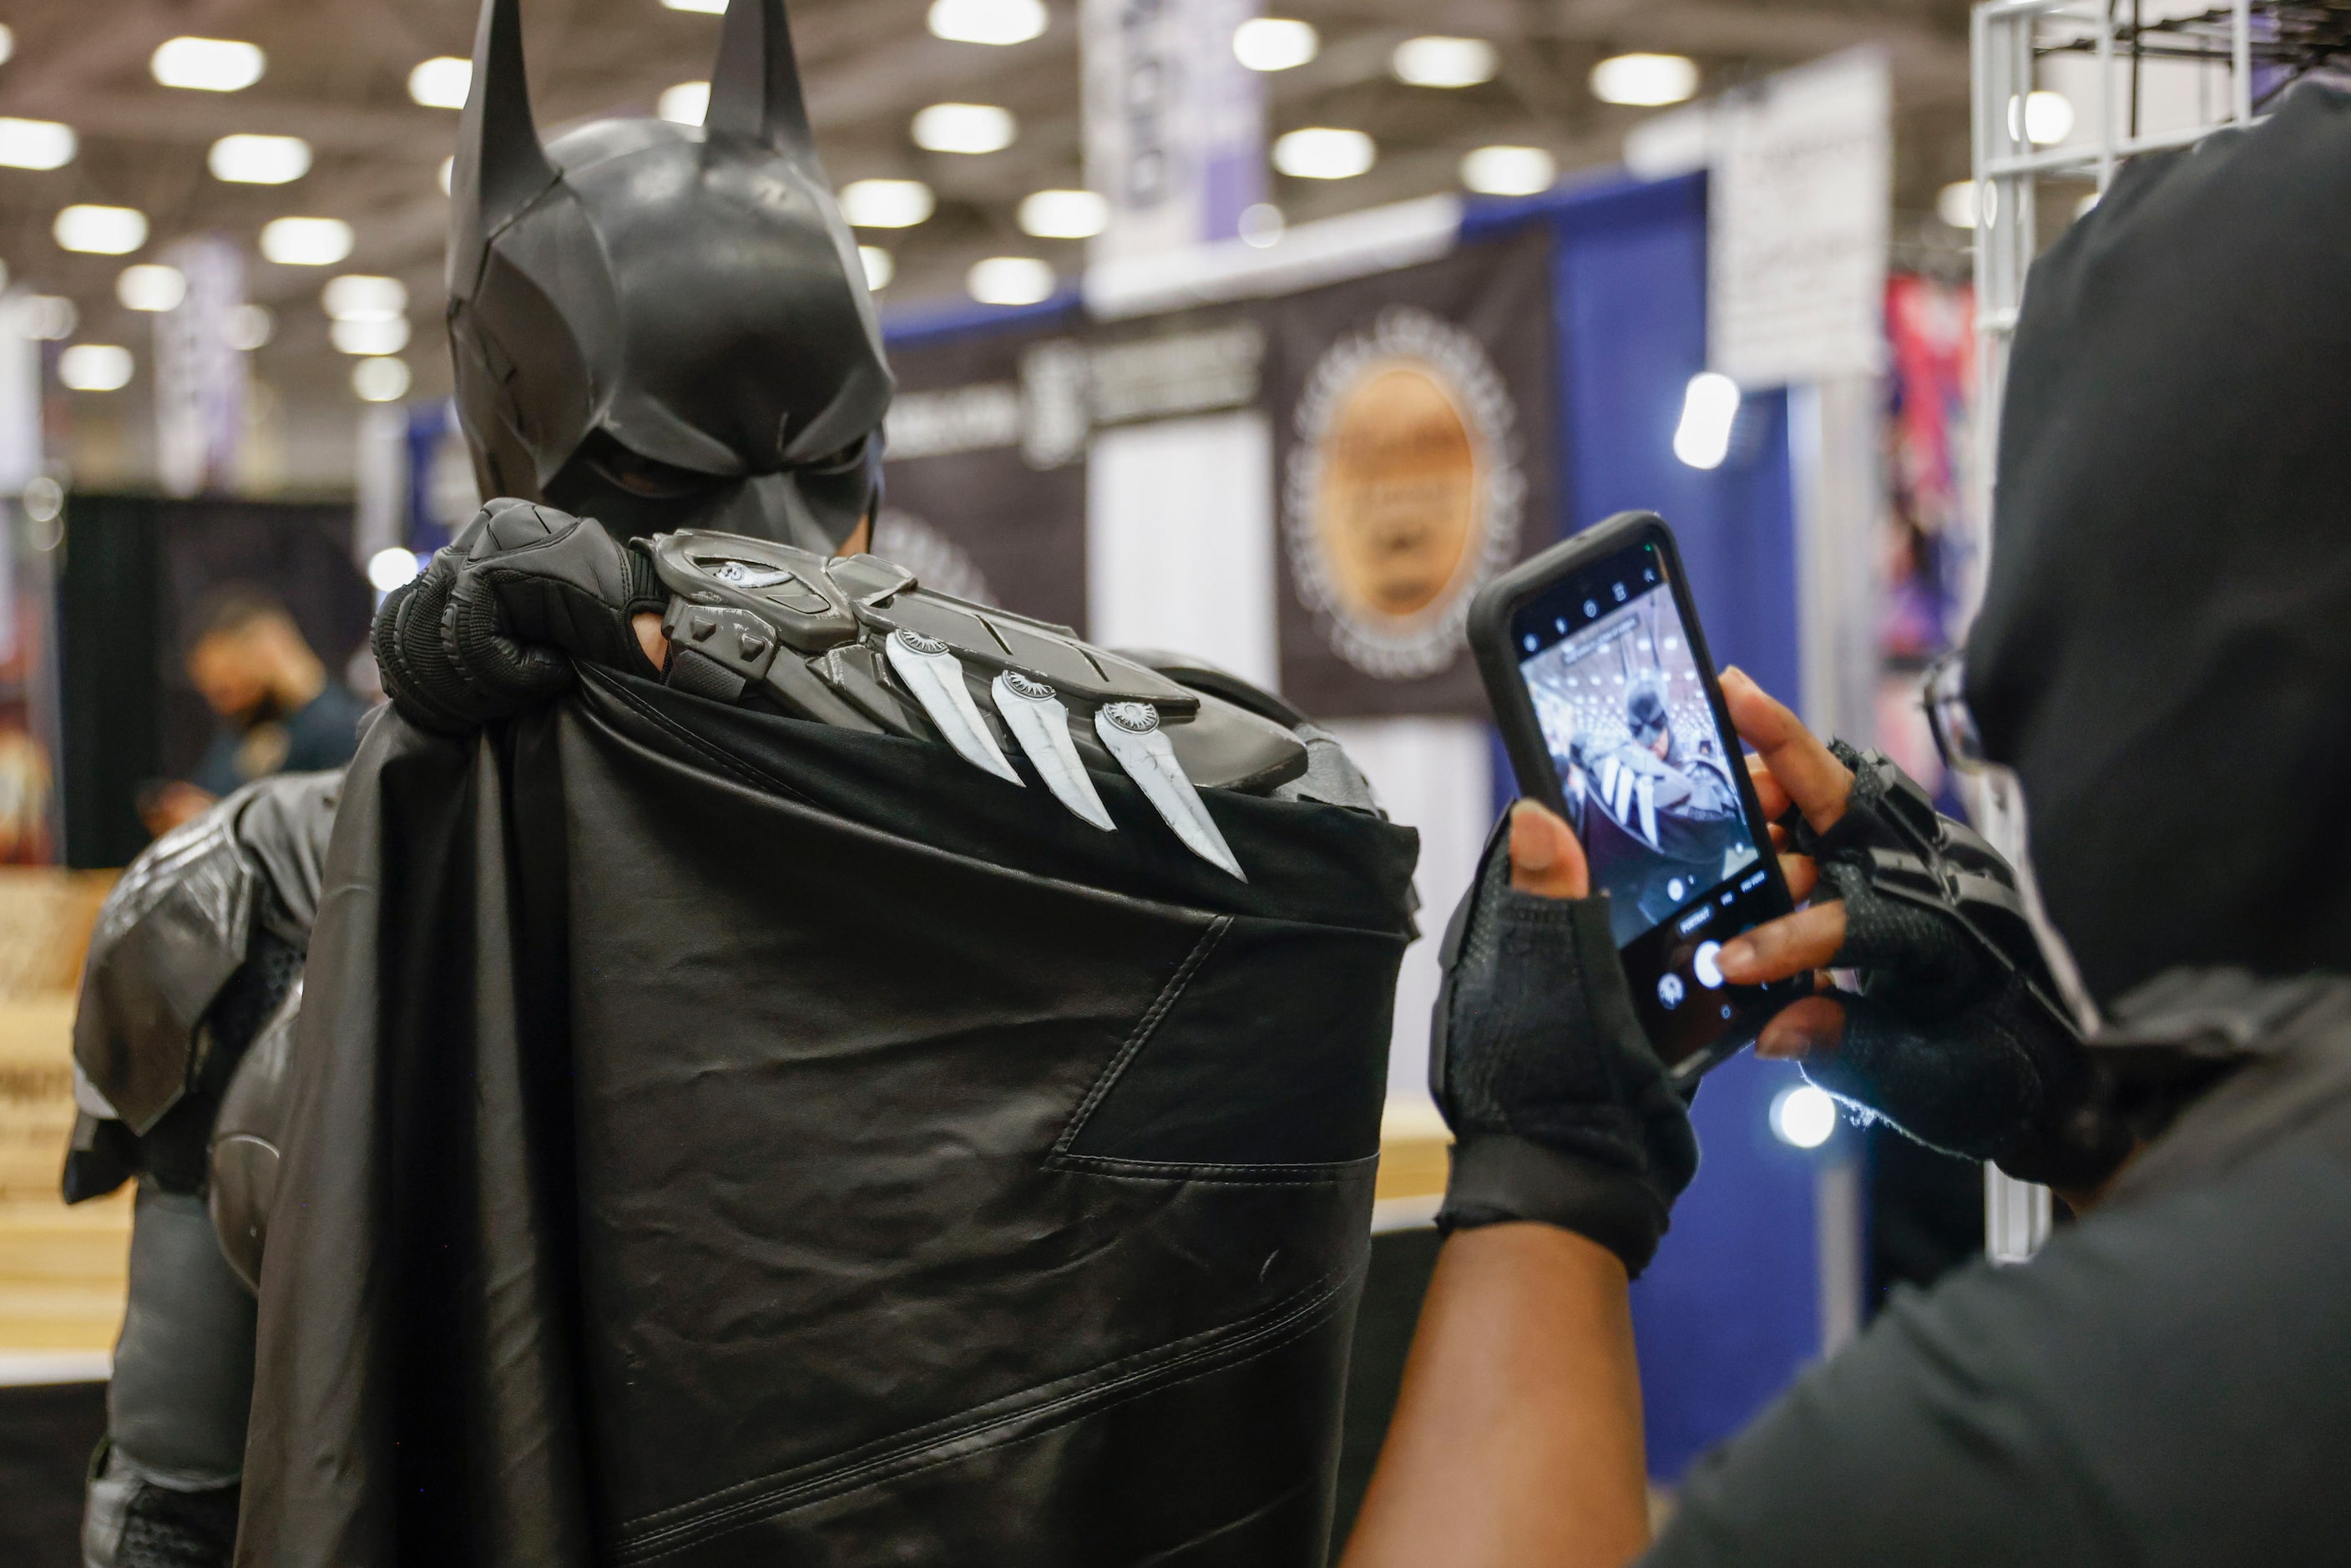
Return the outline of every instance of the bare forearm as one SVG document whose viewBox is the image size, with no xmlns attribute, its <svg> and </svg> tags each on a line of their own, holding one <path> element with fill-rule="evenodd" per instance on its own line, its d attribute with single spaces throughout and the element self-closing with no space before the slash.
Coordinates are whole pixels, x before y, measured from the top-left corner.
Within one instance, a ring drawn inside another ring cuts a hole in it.
<svg viewBox="0 0 2351 1568">
<path fill-rule="evenodd" d="M 1520 1568 L 1534 1563 L 1562 1568 L 1621 1568 L 1647 1546 L 1648 1534 L 1640 1399 L 1624 1266 L 1614 1254 L 1579 1236 L 1548 1226 L 1509 1223 L 1458 1233 L 1444 1246 L 1418 1326 L 1394 1421 L 1343 1562 L 1343 1568 Z"/>
</svg>

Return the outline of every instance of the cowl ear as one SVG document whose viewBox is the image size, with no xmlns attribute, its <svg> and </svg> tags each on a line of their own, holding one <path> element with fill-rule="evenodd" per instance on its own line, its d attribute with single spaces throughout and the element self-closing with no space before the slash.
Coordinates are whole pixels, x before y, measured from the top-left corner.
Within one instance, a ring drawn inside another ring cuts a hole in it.
<svg viewBox="0 0 2351 1568">
<path fill-rule="evenodd" d="M 814 146 L 782 0 L 730 0 L 722 28 L 705 124 L 710 136 L 728 135 L 763 141 L 815 173 Z"/>
<path fill-rule="evenodd" d="M 470 91 L 460 120 L 459 140 L 451 175 L 452 225 L 448 259 L 448 285 L 453 297 L 469 298 L 488 240 L 559 179 L 538 138 L 531 112 L 523 51 L 518 0 L 484 0 L 474 51 Z"/>
</svg>

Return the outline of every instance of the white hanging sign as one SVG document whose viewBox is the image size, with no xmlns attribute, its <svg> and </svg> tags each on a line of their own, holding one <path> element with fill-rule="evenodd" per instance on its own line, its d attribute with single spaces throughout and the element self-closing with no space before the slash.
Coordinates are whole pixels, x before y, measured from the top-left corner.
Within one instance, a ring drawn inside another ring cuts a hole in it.
<svg viewBox="0 0 2351 1568">
<path fill-rule="evenodd" d="M 1239 24 L 1259 13 L 1259 0 L 1081 0 L 1084 141 L 1088 184 L 1110 202 L 1109 227 L 1092 243 L 1091 260 L 1118 261 L 1234 237 L 1243 210 L 1265 199 L 1263 78 L 1238 64 L 1231 45 Z"/>
<path fill-rule="evenodd" d="M 1709 365 L 1747 388 L 1761 388 L 1880 372 L 1884 363 L 1884 319 L 1891 183 L 1891 81 L 1886 59 L 1875 51 L 1859 49 L 1768 78 L 1756 90 L 1727 98 L 1715 109 L 1709 192 Z"/>
</svg>

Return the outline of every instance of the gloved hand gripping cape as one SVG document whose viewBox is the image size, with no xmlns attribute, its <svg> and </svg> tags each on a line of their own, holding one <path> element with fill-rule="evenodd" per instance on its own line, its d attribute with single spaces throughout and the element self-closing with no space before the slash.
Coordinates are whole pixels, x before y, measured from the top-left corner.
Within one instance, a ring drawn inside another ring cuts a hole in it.
<svg viewBox="0 0 2351 1568">
<path fill-rule="evenodd" d="M 337 821 L 292 1066 L 295 1103 L 266 1266 L 239 1563 L 283 1568 L 419 1563 L 1322 1563 L 1347 1336 L 1364 1257 L 1395 967 L 1407 939 L 1415 836 L 1364 810 L 1210 790 L 1207 800 L 1247 883 L 1158 834 L 1097 831 L 1046 794 L 985 777 L 942 745 L 760 715 L 587 665 L 561 702 L 465 741 L 435 737 L 386 713 L 363 741 Z M 1120 821 L 1149 822 L 1152 810 L 1123 774 L 1094 769 L 1092 784 Z"/>
</svg>

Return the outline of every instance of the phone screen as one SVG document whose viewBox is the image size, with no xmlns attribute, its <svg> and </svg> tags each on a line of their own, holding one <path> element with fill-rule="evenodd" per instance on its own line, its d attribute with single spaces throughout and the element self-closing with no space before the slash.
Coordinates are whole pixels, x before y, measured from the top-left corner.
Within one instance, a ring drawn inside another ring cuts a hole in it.
<svg viewBox="0 0 2351 1568">
<path fill-rule="evenodd" d="M 1570 820 L 1585 849 L 1595 889 L 1610 894 L 1613 929 L 1649 1038 L 1669 1065 L 1704 1066 L 1694 1058 L 1720 1039 L 1740 1009 L 1764 998 L 1761 989 L 1726 987 L 1713 959 L 1723 941 L 1788 909 L 1739 783 L 1743 754 L 1717 721 L 1711 678 L 1686 628 L 1664 555 L 1644 541 L 1563 577 L 1521 605 L 1512 620 L 1513 648 Z"/>
</svg>

